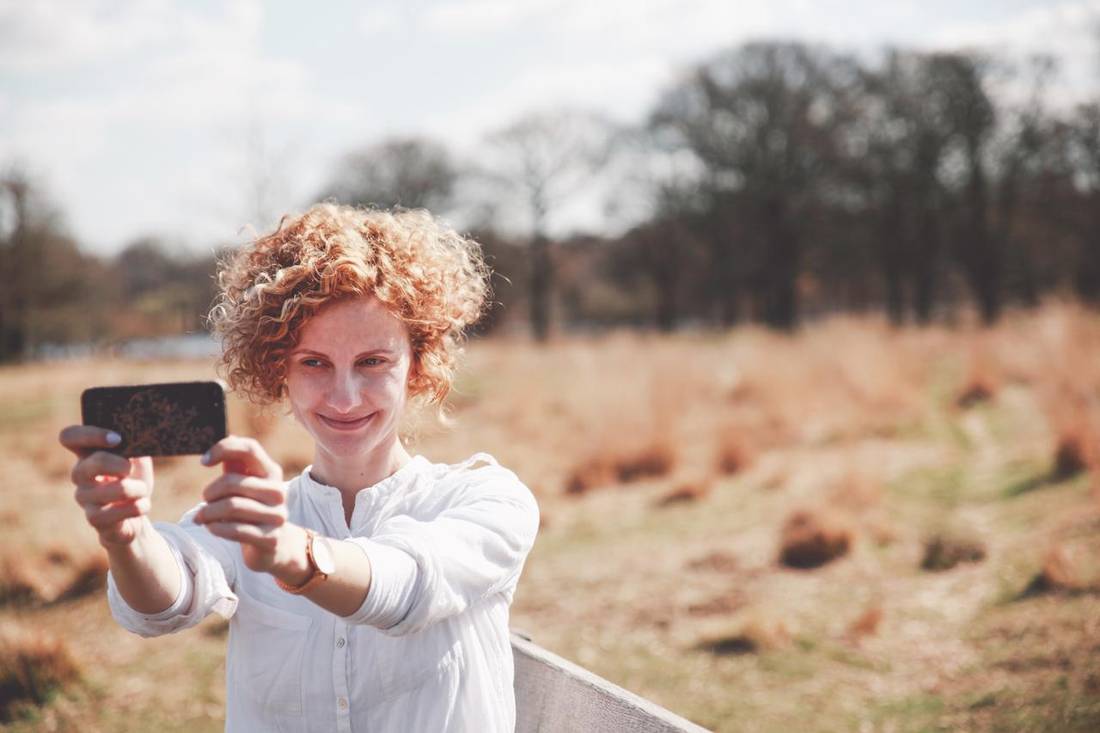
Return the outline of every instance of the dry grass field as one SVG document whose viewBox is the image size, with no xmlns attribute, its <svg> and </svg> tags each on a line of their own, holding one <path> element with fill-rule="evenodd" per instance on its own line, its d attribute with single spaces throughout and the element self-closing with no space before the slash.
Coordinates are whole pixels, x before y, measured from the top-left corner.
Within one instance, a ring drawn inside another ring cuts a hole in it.
<svg viewBox="0 0 1100 733">
<path fill-rule="evenodd" d="M 726 334 L 565 339 L 542 348 L 521 341 L 472 343 L 452 404 L 454 426 L 446 430 L 421 422 L 413 449 L 436 461 L 455 461 L 483 449 L 517 471 L 538 496 L 545 520 L 513 605 L 513 626 L 552 650 L 709 728 L 721 731 L 1100 731 L 1100 317 L 1068 305 L 1050 304 L 1035 313 L 1014 315 L 989 332 L 964 327 L 892 330 L 876 319 L 826 320 L 789 337 L 745 327 Z M 128 363 L 102 360 L 0 369 L 0 440 L 7 463 L 0 501 L 0 729 L 11 731 L 213 731 L 222 729 L 225 626 L 212 621 L 184 634 L 143 641 L 117 628 L 105 608 L 102 555 L 71 498 L 70 458 L 55 442 L 59 427 L 78 419 L 78 394 L 88 385 L 210 377 L 207 363 Z M 292 473 L 308 463 L 307 441 L 289 419 L 231 404 L 231 430 L 259 437 Z M 159 462 L 153 518 L 173 521 L 192 504 L 211 473 L 191 458 Z"/>
</svg>

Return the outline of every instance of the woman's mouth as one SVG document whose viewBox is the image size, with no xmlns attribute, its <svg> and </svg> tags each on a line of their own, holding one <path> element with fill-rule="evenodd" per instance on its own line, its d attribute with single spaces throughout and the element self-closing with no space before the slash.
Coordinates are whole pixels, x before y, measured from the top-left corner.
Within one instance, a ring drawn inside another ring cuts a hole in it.
<svg viewBox="0 0 1100 733">
<path fill-rule="evenodd" d="M 317 415 L 321 422 L 332 429 L 342 431 L 354 431 L 365 425 L 373 417 L 374 413 L 372 413 L 363 417 L 350 419 L 328 417 L 320 414 Z"/>
</svg>

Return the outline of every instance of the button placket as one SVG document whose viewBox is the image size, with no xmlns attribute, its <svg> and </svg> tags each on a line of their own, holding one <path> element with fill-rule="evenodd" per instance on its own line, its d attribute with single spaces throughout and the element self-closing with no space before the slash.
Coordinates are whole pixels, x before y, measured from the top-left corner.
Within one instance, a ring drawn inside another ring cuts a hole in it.
<svg viewBox="0 0 1100 733">
<path fill-rule="evenodd" d="M 351 728 L 350 723 L 349 699 L 350 695 L 347 677 L 348 670 L 347 649 L 347 625 L 337 620 L 334 624 L 333 632 L 335 639 L 333 657 L 333 674 L 337 712 L 337 729 L 343 733 L 350 733 Z"/>
</svg>

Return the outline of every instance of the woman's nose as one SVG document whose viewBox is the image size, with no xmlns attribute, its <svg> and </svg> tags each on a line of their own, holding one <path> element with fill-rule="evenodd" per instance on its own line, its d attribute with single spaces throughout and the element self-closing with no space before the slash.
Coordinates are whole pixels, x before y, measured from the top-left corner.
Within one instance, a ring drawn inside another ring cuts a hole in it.
<svg viewBox="0 0 1100 733">
<path fill-rule="evenodd" d="M 358 376 L 352 371 L 346 372 L 337 372 L 334 376 L 329 392 L 328 399 L 329 406 L 342 413 L 350 413 L 362 403 L 360 385 Z"/>
</svg>

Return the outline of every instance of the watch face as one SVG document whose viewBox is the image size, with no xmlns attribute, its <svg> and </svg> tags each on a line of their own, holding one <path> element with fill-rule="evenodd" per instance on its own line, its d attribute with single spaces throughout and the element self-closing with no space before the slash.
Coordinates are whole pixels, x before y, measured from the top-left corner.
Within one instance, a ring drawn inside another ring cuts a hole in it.
<svg viewBox="0 0 1100 733">
<path fill-rule="evenodd" d="M 312 548 L 313 559 L 319 571 L 327 575 L 331 575 L 335 570 L 335 561 L 331 546 L 327 538 L 316 536 L 313 541 Z"/>
</svg>

